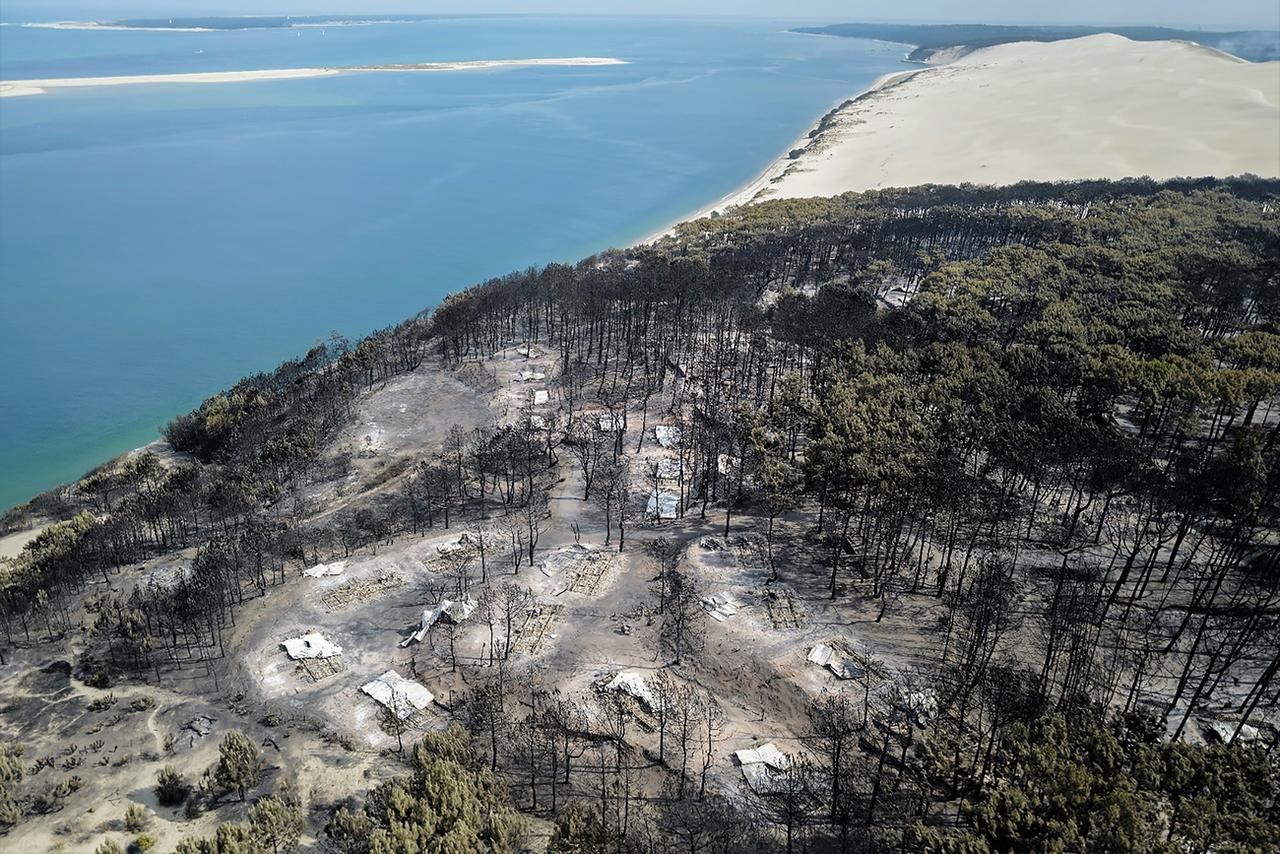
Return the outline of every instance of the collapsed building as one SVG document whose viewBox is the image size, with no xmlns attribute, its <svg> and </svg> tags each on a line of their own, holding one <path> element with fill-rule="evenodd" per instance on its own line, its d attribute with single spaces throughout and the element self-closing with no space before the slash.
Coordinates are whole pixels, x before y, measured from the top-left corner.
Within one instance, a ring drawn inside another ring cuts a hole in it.
<svg viewBox="0 0 1280 854">
<path fill-rule="evenodd" d="M 674 519 L 677 515 L 679 499 L 676 494 L 666 491 L 654 491 L 649 494 L 646 509 L 646 514 L 659 520 L 664 519 Z"/>
<path fill-rule="evenodd" d="M 413 643 L 421 643 L 427 636 L 434 625 L 442 619 L 454 624 L 459 624 L 470 616 L 477 606 L 476 602 L 468 596 L 460 600 L 443 600 L 431 608 L 424 610 L 421 615 L 419 628 L 401 642 L 400 647 L 406 647 Z"/>
<path fill-rule="evenodd" d="M 726 591 L 705 596 L 702 600 L 703 607 L 711 617 L 719 622 L 722 622 L 737 614 L 741 606 L 733 596 Z"/>
<path fill-rule="evenodd" d="M 362 685 L 360 690 L 402 720 L 410 718 L 428 708 L 434 700 L 434 695 L 424 686 L 417 682 L 405 679 L 394 670 L 388 670 L 380 676 Z"/>
<path fill-rule="evenodd" d="M 853 679 L 862 677 L 866 672 L 864 667 L 857 661 L 851 653 L 835 644 L 819 643 L 812 647 L 807 657 L 809 662 L 828 669 L 839 679 Z"/>
<path fill-rule="evenodd" d="M 785 790 L 785 774 L 790 766 L 790 758 L 779 750 L 774 743 L 770 742 L 754 748 L 741 749 L 734 752 L 734 756 L 738 763 L 749 786 L 758 794 L 770 794 Z"/>
<path fill-rule="evenodd" d="M 302 574 L 308 577 L 317 578 L 327 576 L 335 576 L 340 575 L 345 571 L 346 565 L 346 560 L 326 564 L 322 563 L 303 569 Z"/>
<path fill-rule="evenodd" d="M 680 429 L 676 427 L 667 425 L 659 425 L 654 428 L 655 439 L 661 448 L 668 449 L 672 449 L 679 446 L 682 438 Z"/>
<path fill-rule="evenodd" d="M 333 643 L 317 632 L 312 632 L 297 638 L 286 639 L 281 644 L 291 660 L 325 659 L 341 655 L 342 651 L 341 647 Z"/>
<path fill-rule="evenodd" d="M 604 684 L 604 689 L 610 691 L 619 691 L 629 695 L 644 705 L 646 711 L 657 712 L 662 704 L 645 679 L 640 673 L 633 671 L 620 671 L 609 681 Z"/>
</svg>

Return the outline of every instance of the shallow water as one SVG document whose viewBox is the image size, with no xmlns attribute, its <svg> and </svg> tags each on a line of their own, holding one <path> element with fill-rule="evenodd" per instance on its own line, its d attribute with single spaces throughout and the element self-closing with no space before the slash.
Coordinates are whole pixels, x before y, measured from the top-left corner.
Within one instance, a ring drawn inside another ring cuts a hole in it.
<svg viewBox="0 0 1280 854">
<path fill-rule="evenodd" d="M 245 374 L 269 368 L 336 330 L 353 337 L 410 316 L 469 284 L 531 264 L 574 260 L 642 237 L 749 181 L 831 105 L 899 66 L 903 46 L 785 33 L 786 21 L 514 17 L 453 19 L 389 25 L 194 33 L 53 30 L 0 26 L 0 79 L 136 74 L 555 56 L 613 56 L 630 65 L 420 73 L 377 73 L 231 84 L 130 86 L 61 91 L 0 101 L 0 463 L 0 507 L 7 507 L 158 435 L 157 426 Z"/>
</svg>

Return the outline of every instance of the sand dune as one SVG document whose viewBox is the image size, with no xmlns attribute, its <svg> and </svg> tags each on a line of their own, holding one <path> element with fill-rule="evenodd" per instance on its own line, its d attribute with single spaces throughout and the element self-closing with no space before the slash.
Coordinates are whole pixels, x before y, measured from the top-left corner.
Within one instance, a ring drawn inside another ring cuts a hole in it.
<svg viewBox="0 0 1280 854">
<path fill-rule="evenodd" d="M 433 72 L 540 66 L 593 66 L 627 64 L 623 60 L 603 57 L 569 57 L 565 58 L 545 58 L 378 65 L 324 68 L 307 68 L 122 76 L 64 78 L 0 81 L 0 97 L 42 94 L 52 89 L 163 83 L 223 83 L 302 78 L 364 72 Z"/>
<path fill-rule="evenodd" d="M 885 76 L 863 96 L 837 112 L 827 130 L 811 143 L 805 136 L 792 147 L 809 146 L 798 158 L 780 157 L 756 181 L 699 213 L 763 199 L 825 196 L 851 191 L 932 183 L 1010 184 L 1018 181 L 1097 178 L 1255 175 L 1280 176 L 1280 63 L 1251 63 L 1201 46 L 1179 42 L 1134 42 L 1112 34 L 1051 43 L 1018 43 L 977 50 L 943 66 Z"/>
</svg>

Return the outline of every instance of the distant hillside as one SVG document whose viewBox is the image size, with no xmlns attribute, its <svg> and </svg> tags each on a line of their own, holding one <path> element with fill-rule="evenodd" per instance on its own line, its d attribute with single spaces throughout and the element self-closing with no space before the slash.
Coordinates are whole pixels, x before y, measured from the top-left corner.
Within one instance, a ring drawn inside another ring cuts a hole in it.
<svg viewBox="0 0 1280 854">
<path fill-rule="evenodd" d="M 907 57 L 912 61 L 926 62 L 936 51 L 957 46 L 976 48 L 1018 41 L 1056 41 L 1106 33 L 1113 33 L 1137 41 L 1180 40 L 1190 41 L 1226 52 L 1250 61 L 1260 62 L 1280 59 L 1280 31 L 1256 31 L 1212 32 L 1154 27 L 1063 27 L 976 25 L 964 24 L 942 25 L 902 25 L 850 23 L 816 27 L 797 28 L 792 32 L 883 40 L 913 45 L 917 48 Z"/>
</svg>

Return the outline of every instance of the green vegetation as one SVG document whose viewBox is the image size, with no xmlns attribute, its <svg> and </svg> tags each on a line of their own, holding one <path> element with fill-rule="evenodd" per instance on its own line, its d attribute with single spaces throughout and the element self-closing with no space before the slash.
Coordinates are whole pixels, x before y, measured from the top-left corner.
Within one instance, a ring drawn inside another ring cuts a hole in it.
<svg viewBox="0 0 1280 854">
<path fill-rule="evenodd" d="M 191 786 L 178 769 L 170 765 L 166 765 L 159 772 L 154 790 L 159 804 L 168 807 L 174 807 L 182 804 L 191 792 Z"/>
<path fill-rule="evenodd" d="M 250 808 L 247 822 L 224 822 L 218 826 L 213 837 L 205 839 L 182 839 L 175 849 L 175 854 L 290 854 L 297 849 L 303 825 L 302 807 L 287 791 L 283 797 L 275 794 L 261 799 Z"/>
<path fill-rule="evenodd" d="M 226 735 L 219 746 L 220 759 L 212 770 L 212 780 L 215 786 L 224 791 L 237 791 L 241 801 L 245 800 L 247 791 L 257 786 L 261 780 L 262 770 L 261 752 L 253 742 L 241 732 L 233 730 Z"/>
<path fill-rule="evenodd" d="M 917 851 L 1026 854 L 1041 852 L 1159 852 L 1166 854 L 1189 851 L 1256 852 L 1280 849 L 1277 775 L 1263 749 L 1221 745 L 1205 746 L 1160 742 L 1158 721 L 1137 714 L 1116 719 L 1106 726 L 1089 713 L 1046 715 L 1011 727 L 999 741 L 988 776 L 969 780 L 975 792 L 964 803 L 964 813 L 973 827 L 958 833 L 915 827 L 907 845 Z"/>
<path fill-rule="evenodd" d="M 139 804 L 130 804 L 126 810 L 124 818 L 124 825 L 125 829 L 131 832 L 139 832 L 147 829 L 150 823 L 150 816 L 146 808 Z"/>
<path fill-rule="evenodd" d="M 831 850 L 974 852 L 1263 851 L 1275 846 L 1275 776 L 1257 730 L 1278 699 L 1280 570 L 1280 182 L 1244 179 L 1027 184 L 1004 188 L 930 187 L 764 204 L 684 226 L 662 244 L 514 274 L 455 295 L 433 312 L 354 344 L 336 339 L 272 373 L 247 379 L 170 425 L 169 441 L 191 461 L 169 466 L 146 454 L 97 472 L 64 498 L 69 527 L 24 552 L 0 588 L 5 641 L 25 644 L 65 634 L 90 581 L 111 580 L 153 556 L 190 548 L 190 571 L 171 584 L 91 594 L 93 660 L 80 670 L 165 682 L 178 661 L 213 665 L 241 606 L 286 580 L 286 566 L 484 518 L 505 525 L 480 572 L 532 562 L 562 459 L 577 462 L 590 505 L 624 552 L 639 540 L 650 560 L 655 744 L 639 750 L 626 706 L 594 695 L 575 697 L 510 671 L 510 643 L 491 631 L 489 670 L 451 661 L 468 689 L 449 701 L 471 731 L 428 736 L 410 752 L 407 774 L 375 785 L 362 806 L 334 810 L 324 833 L 340 852 L 513 850 L 523 842 L 521 810 L 556 821 L 553 851 L 729 852 Z M 868 666 L 844 686 L 796 704 L 795 760 L 770 793 L 743 805 L 716 783 L 727 709 L 695 677 L 704 649 L 700 579 L 679 566 L 695 517 L 725 535 L 764 532 L 768 580 L 913 635 L 910 670 Z M 649 484 L 627 456 L 634 443 L 580 421 L 541 429 L 528 422 L 450 432 L 439 449 L 316 515 L 294 497 L 343 477 L 320 458 L 365 391 L 425 364 L 461 373 L 518 342 L 533 342 L 559 363 L 556 393 L 569 411 L 660 412 L 680 429 L 680 491 L 671 540 L 628 523 Z M 288 849 L 298 841 L 297 805 L 284 798 L 255 803 L 245 823 L 223 822 L 213 839 L 183 842 L 182 854 Z M 261 752 L 245 734 L 230 733 L 201 789 L 247 796 L 261 781 Z M 481 583 L 493 627 L 528 610 L 528 589 Z M 1234 746 L 1192 744 L 1213 731 Z M 59 798 L 44 792 L 38 808 L 56 810 Z"/>
<path fill-rule="evenodd" d="M 325 830 L 335 849 L 350 854 L 411 851 L 519 852 L 525 831 L 525 821 L 509 803 L 503 786 L 488 769 L 482 768 L 465 731 L 455 726 L 444 733 L 430 733 L 414 746 L 410 763 L 411 775 L 381 784 L 370 793 L 364 807 L 355 814 L 340 810 Z"/>
</svg>

